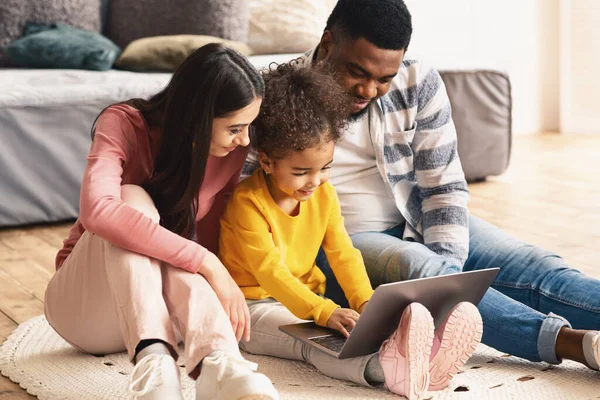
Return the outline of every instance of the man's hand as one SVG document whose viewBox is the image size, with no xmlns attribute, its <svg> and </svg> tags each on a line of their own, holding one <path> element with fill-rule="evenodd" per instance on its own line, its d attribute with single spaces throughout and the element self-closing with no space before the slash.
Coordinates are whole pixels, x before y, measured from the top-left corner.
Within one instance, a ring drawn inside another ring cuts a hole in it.
<svg viewBox="0 0 600 400">
<path fill-rule="evenodd" d="M 334 329 L 342 333 L 346 338 L 349 337 L 349 333 L 354 327 L 360 315 L 355 311 L 351 309 L 337 308 L 332 314 L 327 322 L 327 327 Z"/>
<path fill-rule="evenodd" d="M 239 342 L 243 336 L 246 341 L 250 341 L 250 335 L 251 321 L 248 307 L 246 301 L 242 292 L 225 267 L 215 255 L 209 252 L 206 256 L 201 270 L 202 274 L 207 280 L 217 295 L 225 311 L 230 319 L 232 327 L 238 341 Z"/>
</svg>

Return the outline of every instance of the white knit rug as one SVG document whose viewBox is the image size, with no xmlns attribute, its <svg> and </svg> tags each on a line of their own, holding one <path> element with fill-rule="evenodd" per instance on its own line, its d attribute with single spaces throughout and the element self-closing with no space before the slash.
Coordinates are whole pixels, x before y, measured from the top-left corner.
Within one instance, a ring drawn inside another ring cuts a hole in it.
<svg viewBox="0 0 600 400">
<path fill-rule="evenodd" d="M 0 372 L 42 400 L 69 399 L 111 399 L 131 399 L 127 392 L 128 375 L 132 368 L 125 353 L 96 357 L 78 352 L 60 338 L 41 315 L 19 326 L 0 347 Z M 545 364 L 535 364 L 502 354 L 482 345 L 460 374 L 455 377 L 450 388 L 442 392 L 431 392 L 429 399 L 513 399 L 551 400 L 600 399 L 600 374 L 574 363 L 566 362 L 556 367 Z M 386 399 L 399 398 L 382 389 L 368 389 L 350 383 L 327 378 L 305 364 L 268 357 L 247 355 L 247 358 L 259 364 L 259 370 L 271 378 L 283 400 Z M 186 376 L 183 383 L 186 399 L 194 400 L 194 384 Z"/>
</svg>

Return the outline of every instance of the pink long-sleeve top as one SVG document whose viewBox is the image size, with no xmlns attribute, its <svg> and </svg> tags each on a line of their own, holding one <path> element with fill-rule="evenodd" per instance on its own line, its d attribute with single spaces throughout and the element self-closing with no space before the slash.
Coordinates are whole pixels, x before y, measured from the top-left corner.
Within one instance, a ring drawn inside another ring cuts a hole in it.
<svg viewBox="0 0 600 400">
<path fill-rule="evenodd" d="M 80 203 L 80 215 L 56 257 L 56 269 L 60 268 L 83 233 L 88 231 L 122 248 L 154 258 L 191 272 L 198 272 L 208 251 L 217 252 L 219 229 L 219 220 L 228 199 L 238 179 L 248 150 L 240 146 L 226 157 L 209 157 L 203 183 L 199 193 L 198 212 L 196 217 L 197 241 L 189 240 L 164 228 L 147 216 L 121 201 L 121 186 L 126 184 L 143 185 L 152 175 L 154 161 L 160 146 L 161 130 L 148 127 L 141 113 L 129 105 L 114 105 L 105 110 L 97 121 L 94 139 L 88 156 L 82 184 Z"/>
</svg>

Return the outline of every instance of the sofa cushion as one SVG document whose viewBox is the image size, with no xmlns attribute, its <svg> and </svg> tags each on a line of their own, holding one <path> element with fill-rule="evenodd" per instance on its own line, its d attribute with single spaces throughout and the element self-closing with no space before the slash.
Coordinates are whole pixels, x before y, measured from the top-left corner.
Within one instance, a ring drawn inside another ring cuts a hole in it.
<svg viewBox="0 0 600 400">
<path fill-rule="evenodd" d="M 250 0 L 250 15 L 248 43 L 256 54 L 270 54 L 303 52 L 312 48 L 318 43 L 323 32 L 331 7 L 326 1 L 303 0 Z"/>
<path fill-rule="evenodd" d="M 79 29 L 63 24 L 47 25 L 28 24 L 25 29 L 25 36 L 15 41 L 6 47 L 6 52 L 12 61 L 21 66 L 37 68 L 54 68 L 73 69 L 106 70 L 110 69 L 121 52 L 119 48 L 108 39 L 97 33 Z"/>
<path fill-rule="evenodd" d="M 209 43 L 222 43 L 238 51 L 248 57 L 252 51 L 246 44 L 234 41 L 230 41 L 212 36 L 196 35 L 171 35 L 169 36 L 159 36 L 139 39 L 134 41 L 129 44 L 116 62 L 116 67 L 127 70 L 138 71 L 174 71 L 183 61 L 187 56 L 197 49 Z"/>
<path fill-rule="evenodd" d="M 107 36 L 123 48 L 136 39 L 154 36 L 177 35 L 182 34 L 209 35 L 231 40 L 246 42 L 248 31 L 248 5 L 246 0 L 111 0 L 109 8 Z"/>
<path fill-rule="evenodd" d="M 3 48 L 23 34 L 26 23 L 31 22 L 43 24 L 50 24 L 61 23 L 96 32 L 100 31 L 100 0 L 0 0 L 0 60 L 4 58 L 3 53 Z"/>
</svg>

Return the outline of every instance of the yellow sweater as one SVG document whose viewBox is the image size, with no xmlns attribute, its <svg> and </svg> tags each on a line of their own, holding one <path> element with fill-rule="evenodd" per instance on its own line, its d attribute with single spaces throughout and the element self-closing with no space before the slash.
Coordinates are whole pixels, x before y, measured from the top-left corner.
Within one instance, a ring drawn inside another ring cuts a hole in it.
<svg viewBox="0 0 600 400">
<path fill-rule="evenodd" d="M 351 240 L 345 229 L 338 198 L 333 186 L 328 183 L 321 185 L 306 202 L 301 202 L 299 214 L 292 217 L 281 210 L 270 195 L 262 169 L 258 169 L 253 175 L 238 185 L 221 219 L 220 258 L 242 290 L 247 299 L 262 299 L 271 297 L 282 303 L 297 317 L 303 319 L 311 319 L 325 327 L 329 318 L 338 305 L 322 296 L 325 290 L 325 277 L 315 263 L 317 253 L 322 245 L 333 271 L 343 290 L 352 309 L 356 310 L 371 298 L 373 292 L 360 252 L 353 247 Z"/>
</svg>

